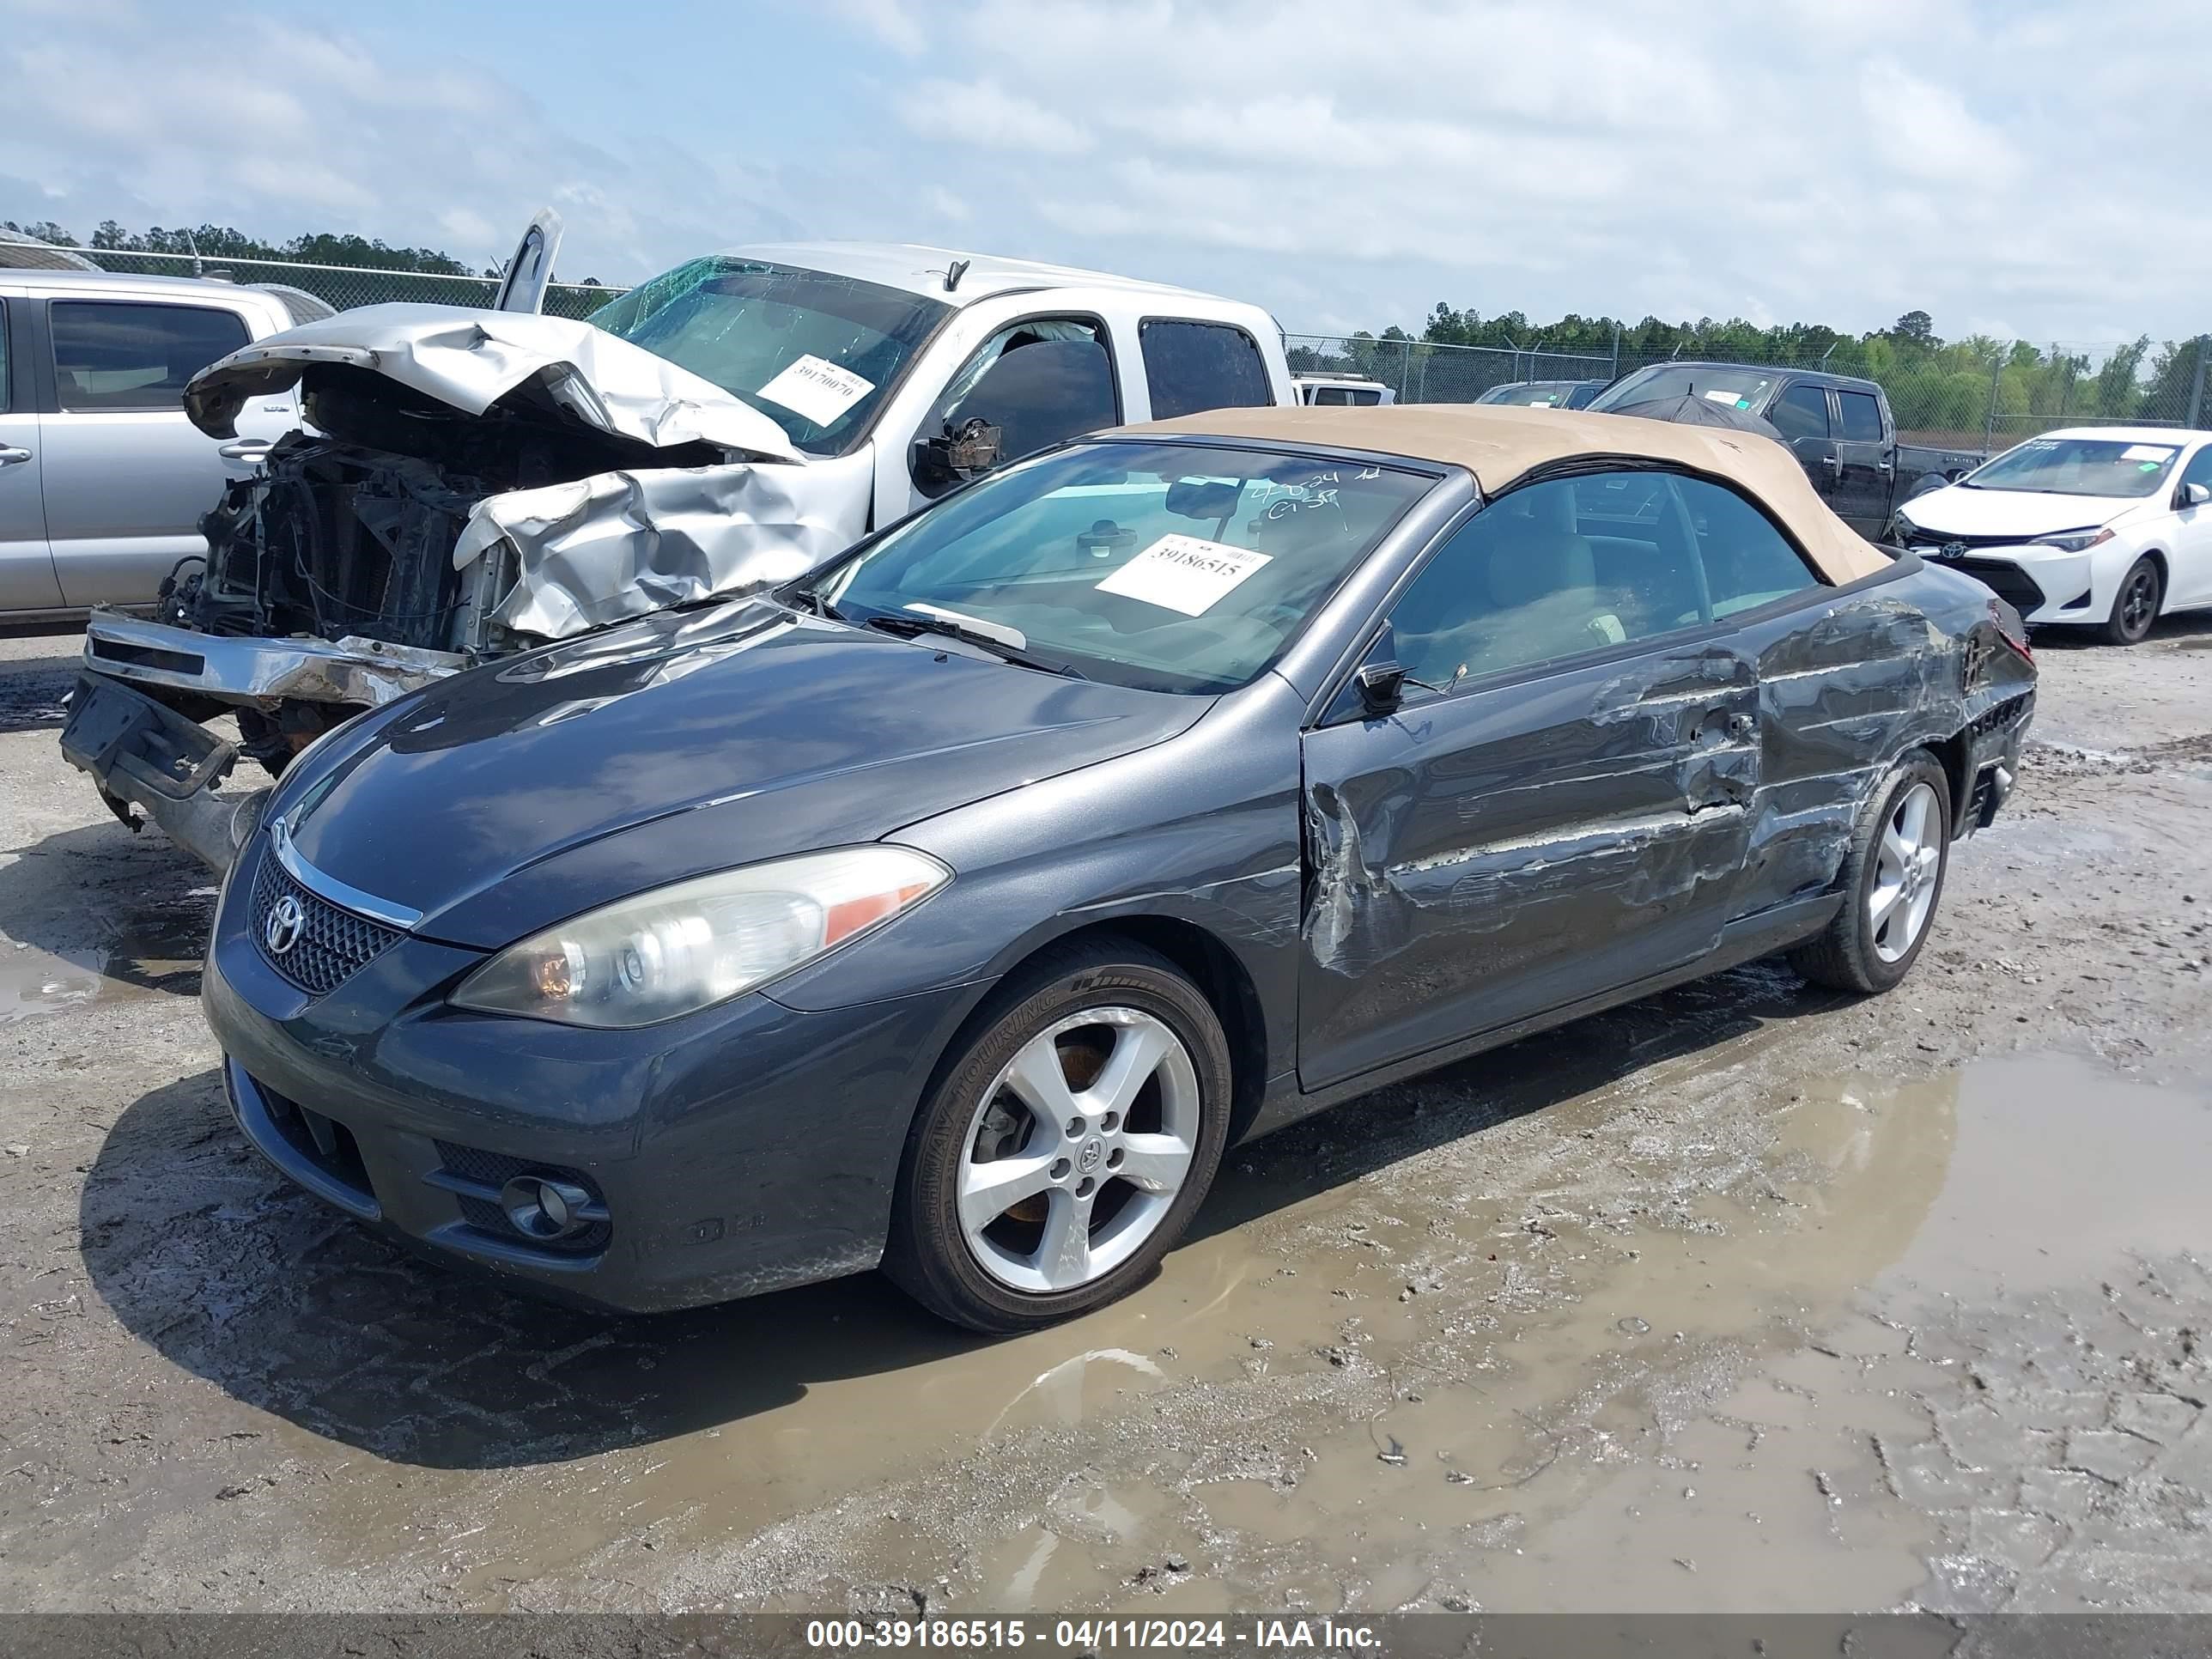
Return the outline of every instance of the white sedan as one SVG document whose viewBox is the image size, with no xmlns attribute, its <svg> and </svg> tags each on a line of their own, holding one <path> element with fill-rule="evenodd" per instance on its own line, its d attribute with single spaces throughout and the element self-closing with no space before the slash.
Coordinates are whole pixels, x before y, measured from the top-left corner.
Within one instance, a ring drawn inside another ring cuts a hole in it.
<svg viewBox="0 0 2212 1659">
<path fill-rule="evenodd" d="M 2032 623 L 2094 626 L 2112 644 L 2136 644 L 2160 617 L 2212 605 L 2212 433 L 2164 428 L 2098 428 L 2060 430 L 2027 441 L 1990 460 L 1960 481 L 1913 499 L 1895 517 L 1897 543 L 1982 580 Z"/>
</svg>

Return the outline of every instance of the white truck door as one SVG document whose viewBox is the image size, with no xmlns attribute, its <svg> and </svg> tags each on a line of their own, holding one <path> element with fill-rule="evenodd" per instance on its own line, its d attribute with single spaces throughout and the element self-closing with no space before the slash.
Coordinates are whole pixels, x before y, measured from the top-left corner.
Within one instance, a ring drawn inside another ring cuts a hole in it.
<svg viewBox="0 0 2212 1659">
<path fill-rule="evenodd" d="M 957 368 L 938 384 L 913 428 L 879 432 L 879 463 L 886 488 L 878 491 L 879 524 L 917 509 L 981 471 L 993 470 L 1073 437 L 1119 424 L 1125 419 L 1106 320 L 1097 315 L 1068 310 L 1027 314 L 1000 324 L 957 360 Z"/>
</svg>

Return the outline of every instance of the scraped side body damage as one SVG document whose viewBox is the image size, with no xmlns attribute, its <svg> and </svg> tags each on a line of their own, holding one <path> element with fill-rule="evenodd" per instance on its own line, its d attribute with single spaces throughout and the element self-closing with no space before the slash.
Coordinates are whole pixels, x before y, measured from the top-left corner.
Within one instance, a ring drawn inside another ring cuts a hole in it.
<svg viewBox="0 0 2212 1659">
<path fill-rule="evenodd" d="M 2033 671 L 2002 641 L 1985 594 L 1940 571 L 1910 571 L 1833 597 L 1816 617 L 1799 608 L 1704 644 L 1535 675 L 1307 734 L 1304 790 L 1307 873 L 1301 989 L 1300 1081 L 1310 1090 L 1567 1007 L 1607 988 L 1656 980 L 1707 959 L 1765 916 L 1802 910 L 1832 888 L 1867 798 L 1905 751 L 1930 746 L 1954 772 L 1960 833 L 1971 832 L 1977 781 L 2017 754 Z"/>
</svg>

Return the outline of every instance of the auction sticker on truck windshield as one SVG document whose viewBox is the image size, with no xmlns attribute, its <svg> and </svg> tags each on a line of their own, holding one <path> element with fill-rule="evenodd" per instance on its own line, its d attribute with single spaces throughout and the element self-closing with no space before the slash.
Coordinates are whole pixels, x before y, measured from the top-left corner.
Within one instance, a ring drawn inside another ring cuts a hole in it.
<svg viewBox="0 0 2212 1659">
<path fill-rule="evenodd" d="M 1171 532 L 1163 536 L 1097 585 L 1097 591 L 1129 598 L 1194 617 L 1203 615 L 1234 588 L 1269 562 L 1271 556 Z"/>
<path fill-rule="evenodd" d="M 836 364 L 810 354 L 801 356 L 758 389 L 758 395 L 790 410 L 818 426 L 831 426 L 848 409 L 874 389 L 875 383 Z"/>
</svg>

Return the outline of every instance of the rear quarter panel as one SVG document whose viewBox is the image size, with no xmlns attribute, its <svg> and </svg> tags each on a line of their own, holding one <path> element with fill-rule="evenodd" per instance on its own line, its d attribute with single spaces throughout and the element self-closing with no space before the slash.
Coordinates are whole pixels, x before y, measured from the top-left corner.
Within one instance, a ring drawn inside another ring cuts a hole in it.
<svg viewBox="0 0 2212 1659">
<path fill-rule="evenodd" d="M 1824 889 L 1835 881 L 1861 809 L 1899 758 L 1916 747 L 1933 750 L 1953 774 L 1954 824 L 1972 791 L 1975 768 L 1990 757 L 1976 743 L 1977 724 L 2033 689 L 2033 667 L 2003 641 L 1991 595 L 1977 582 L 1908 556 L 1896 571 L 1839 591 L 1816 611 L 1790 612 L 1759 626 L 1745 641 L 1759 663 L 1763 744 L 1761 781 L 1749 855 L 1749 890 L 1759 903 L 1775 903 Z"/>
</svg>

